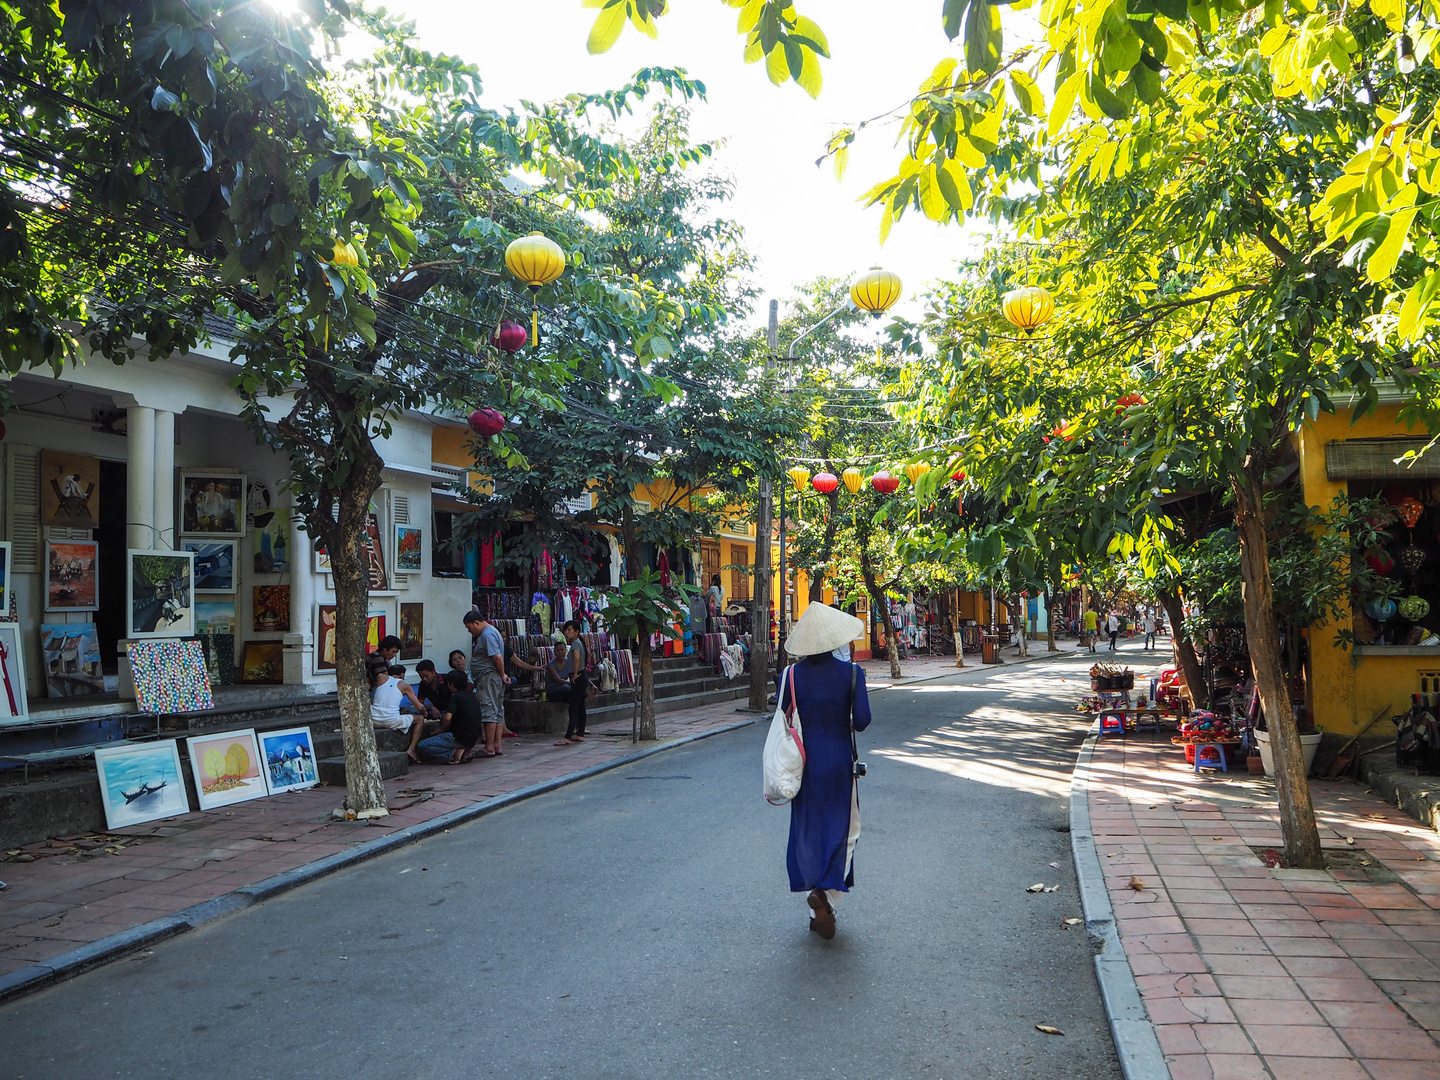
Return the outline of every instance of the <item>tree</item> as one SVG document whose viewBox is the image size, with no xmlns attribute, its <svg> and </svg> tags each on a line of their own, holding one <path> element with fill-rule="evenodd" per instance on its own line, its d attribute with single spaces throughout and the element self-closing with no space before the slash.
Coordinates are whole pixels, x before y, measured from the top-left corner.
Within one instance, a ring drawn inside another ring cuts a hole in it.
<svg viewBox="0 0 1440 1080">
<path fill-rule="evenodd" d="M 0 344 L 7 369 L 73 361 L 87 348 L 118 363 L 131 359 L 142 336 L 155 354 L 188 349 L 206 336 L 205 317 L 215 314 L 234 320 L 236 385 L 257 435 L 290 457 L 296 501 L 307 531 L 327 547 L 335 576 L 337 677 L 346 749 L 349 811 L 361 817 L 386 813 L 363 672 L 367 588 L 361 545 L 382 462 L 372 443 L 398 411 L 447 402 L 545 402 L 583 364 L 561 349 L 541 363 L 529 355 L 502 374 L 485 332 L 517 298 L 499 275 L 504 245 L 515 235 L 552 224 L 563 242 L 575 225 L 555 199 L 581 205 L 631 165 L 622 151 L 589 129 L 592 109 L 614 117 L 655 86 L 689 98 L 704 89 L 678 72 L 646 71 L 619 91 L 502 113 L 480 107 L 478 73 L 460 61 L 415 50 L 405 27 L 385 17 L 313 0 L 287 16 L 260 4 L 172 2 L 136 6 L 78 0 L 65 6 L 0 4 L 0 57 L 18 89 L 0 105 L 11 169 L 0 192 Z M 581 266 L 540 299 L 571 298 L 609 323 L 629 327 L 648 319 L 650 298 L 617 284 L 614 268 Z M 373 55 L 327 67 L 313 51 L 317 36 L 337 38 L 354 20 L 379 43 Z M 551 190 L 530 203 L 505 185 L 517 167 L 549 176 Z"/>
</svg>

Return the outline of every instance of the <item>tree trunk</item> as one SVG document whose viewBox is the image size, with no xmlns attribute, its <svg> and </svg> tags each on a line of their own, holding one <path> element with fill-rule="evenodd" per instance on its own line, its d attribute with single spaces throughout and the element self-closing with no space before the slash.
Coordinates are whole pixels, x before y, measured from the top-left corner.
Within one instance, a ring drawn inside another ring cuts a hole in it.
<svg viewBox="0 0 1440 1080">
<path fill-rule="evenodd" d="M 346 764 L 346 809 L 360 819 L 383 817 L 388 813 L 370 707 L 372 694 L 366 676 L 369 577 L 364 550 L 370 498 L 379 483 L 378 455 L 374 463 L 364 461 L 355 470 L 353 485 L 335 494 L 336 517 L 327 523 L 321 510 L 314 534 L 321 537 L 330 556 L 336 596 L 335 640 L 337 691 Z"/>
<path fill-rule="evenodd" d="M 760 482 L 760 497 L 757 509 L 756 534 L 754 600 L 752 617 L 750 686 L 748 706 L 753 711 L 764 711 L 767 707 L 770 657 L 769 651 L 770 639 L 771 547 L 770 542 L 773 495 L 771 481 L 763 478 Z"/>
<path fill-rule="evenodd" d="M 656 737 L 653 665 L 649 635 L 642 633 L 637 640 L 637 649 L 639 661 L 638 686 L 639 709 L 637 735 L 639 741 L 655 741 Z M 642 569 L 638 544 L 636 540 L 633 507 L 627 499 L 622 510 L 622 533 L 624 537 L 627 574 L 631 580 L 641 577 Z"/>
<path fill-rule="evenodd" d="M 862 577 L 874 611 L 880 613 L 886 641 L 886 650 L 890 665 L 892 678 L 902 677 L 894 625 L 890 615 L 887 600 L 876 579 L 862 548 L 861 561 Z"/>
<path fill-rule="evenodd" d="M 1059 651 L 1055 641 L 1054 624 L 1054 614 L 1052 606 L 1055 593 L 1047 587 L 1042 594 L 1047 617 L 1047 652 L 1054 652 Z"/>
<path fill-rule="evenodd" d="M 1013 620 L 1017 629 L 1018 641 L 1018 653 L 1021 658 L 1028 658 L 1028 624 L 1025 599 L 1021 597 L 1013 601 L 1013 606 L 1006 605 L 1014 613 Z"/>
<path fill-rule="evenodd" d="M 1173 591 L 1159 590 L 1158 597 L 1164 607 L 1172 629 L 1172 640 L 1177 659 L 1193 701 L 1198 709 L 1208 706 L 1208 692 L 1204 681 L 1203 670 L 1191 640 L 1186 634 L 1183 607 L 1180 597 Z"/>
<path fill-rule="evenodd" d="M 1283 673 L 1274 607 L 1263 505 L 1263 490 L 1257 478 L 1242 470 L 1231 479 L 1236 499 L 1235 516 L 1240 545 L 1246 631 L 1251 663 L 1266 720 L 1276 772 L 1277 792 L 1286 859 L 1291 868 L 1324 870 L 1324 861 L 1313 810 L 1298 729 L 1290 705 L 1288 687 Z"/>
</svg>

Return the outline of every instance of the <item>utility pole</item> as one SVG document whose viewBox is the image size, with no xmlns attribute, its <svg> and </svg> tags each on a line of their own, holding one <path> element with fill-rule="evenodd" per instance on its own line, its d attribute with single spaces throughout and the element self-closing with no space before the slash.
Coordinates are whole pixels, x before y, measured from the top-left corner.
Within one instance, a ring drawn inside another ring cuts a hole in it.
<svg viewBox="0 0 1440 1080">
<path fill-rule="evenodd" d="M 754 602 L 751 623 L 751 679 L 748 705 L 751 710 L 760 712 L 766 709 L 769 692 L 771 563 L 772 482 L 770 476 L 761 476 L 758 480 L 756 527 Z M 767 375 L 778 349 L 778 300 L 771 300 L 769 304 L 769 319 L 767 335 Z"/>
</svg>

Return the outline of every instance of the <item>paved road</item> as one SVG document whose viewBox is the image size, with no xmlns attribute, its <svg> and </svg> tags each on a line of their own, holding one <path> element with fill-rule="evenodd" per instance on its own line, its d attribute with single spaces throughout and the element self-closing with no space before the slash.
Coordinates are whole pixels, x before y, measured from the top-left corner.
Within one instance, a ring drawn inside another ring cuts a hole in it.
<svg viewBox="0 0 1440 1080">
<path fill-rule="evenodd" d="M 1080 914 L 1066 836 L 1068 778 L 1082 730 L 1072 708 L 1090 659 L 1076 657 L 982 671 L 873 694 L 876 722 L 860 742 L 872 773 L 861 789 L 865 830 L 857 854 L 857 887 L 840 908 L 840 933 L 831 944 L 808 932 L 802 898 L 788 893 L 783 863 L 788 811 L 768 807 L 758 795 L 762 724 L 659 756 L 524 804 L 298 892 L 0 1010 L 0 1078 L 257 1078 L 626 1078 L 753 1078 L 1102 1080 L 1119 1077 L 1084 935 L 1061 921 Z M 1062 886 L 1051 894 L 1027 894 L 1026 886 L 1041 881 Z M 1037 1022 L 1057 1026 L 1063 1038 L 1036 1032 Z"/>
</svg>

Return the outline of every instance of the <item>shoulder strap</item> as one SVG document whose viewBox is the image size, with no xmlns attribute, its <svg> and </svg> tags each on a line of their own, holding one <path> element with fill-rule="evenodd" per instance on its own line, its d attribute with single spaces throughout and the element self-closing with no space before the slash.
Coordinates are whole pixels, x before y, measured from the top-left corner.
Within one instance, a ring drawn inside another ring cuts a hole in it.
<svg viewBox="0 0 1440 1080">
<path fill-rule="evenodd" d="M 850 738 L 852 750 L 852 761 L 859 761 L 854 724 L 854 712 L 856 697 L 858 666 L 851 662 L 851 690 L 849 712 L 849 718 Z"/>
</svg>

